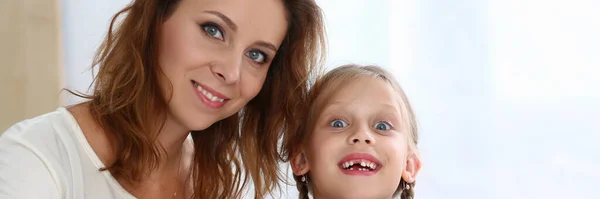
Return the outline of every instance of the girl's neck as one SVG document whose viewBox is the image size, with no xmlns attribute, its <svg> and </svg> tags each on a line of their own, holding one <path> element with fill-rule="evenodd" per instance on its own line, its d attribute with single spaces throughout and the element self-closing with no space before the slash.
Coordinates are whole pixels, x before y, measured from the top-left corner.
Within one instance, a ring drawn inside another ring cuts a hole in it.
<svg viewBox="0 0 600 199">
<path fill-rule="evenodd" d="M 311 199 L 335 199 L 339 197 L 325 195 L 321 193 L 317 190 L 313 189 L 313 191 Z M 389 196 L 391 197 L 385 197 L 381 199 L 393 199 L 393 196 Z"/>
</svg>

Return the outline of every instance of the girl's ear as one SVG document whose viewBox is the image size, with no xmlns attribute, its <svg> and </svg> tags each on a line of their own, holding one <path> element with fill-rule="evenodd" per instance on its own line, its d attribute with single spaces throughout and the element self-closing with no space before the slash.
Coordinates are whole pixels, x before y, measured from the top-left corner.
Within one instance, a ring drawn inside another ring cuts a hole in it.
<svg viewBox="0 0 600 199">
<path fill-rule="evenodd" d="M 419 156 L 414 153 L 411 153 L 407 159 L 406 166 L 402 174 L 402 178 L 405 182 L 410 183 L 414 182 L 417 175 L 421 168 L 421 162 Z"/>
<path fill-rule="evenodd" d="M 295 154 L 290 163 L 294 175 L 298 176 L 306 174 L 310 169 L 309 165 L 304 152 L 300 152 L 300 153 Z"/>
</svg>

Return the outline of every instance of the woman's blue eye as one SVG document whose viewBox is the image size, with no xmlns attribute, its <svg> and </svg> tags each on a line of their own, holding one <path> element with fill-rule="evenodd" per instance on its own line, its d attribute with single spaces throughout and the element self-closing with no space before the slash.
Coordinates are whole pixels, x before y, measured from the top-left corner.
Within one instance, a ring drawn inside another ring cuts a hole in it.
<svg viewBox="0 0 600 199">
<path fill-rule="evenodd" d="M 218 26 L 210 24 L 204 24 L 206 25 L 202 25 L 203 30 L 210 36 L 216 38 L 220 40 L 224 40 L 222 31 Z"/>
<path fill-rule="evenodd" d="M 348 126 L 348 125 L 345 121 L 337 119 L 333 121 L 330 124 L 331 127 L 338 128 L 342 128 Z"/>
<path fill-rule="evenodd" d="M 254 61 L 258 63 L 263 63 L 267 62 L 267 56 L 262 52 L 257 50 L 253 50 L 246 53 L 246 56 L 250 58 Z"/>
<path fill-rule="evenodd" d="M 383 131 L 386 131 L 391 129 L 391 125 L 390 125 L 386 122 L 377 122 L 374 126 L 375 129 Z"/>
</svg>

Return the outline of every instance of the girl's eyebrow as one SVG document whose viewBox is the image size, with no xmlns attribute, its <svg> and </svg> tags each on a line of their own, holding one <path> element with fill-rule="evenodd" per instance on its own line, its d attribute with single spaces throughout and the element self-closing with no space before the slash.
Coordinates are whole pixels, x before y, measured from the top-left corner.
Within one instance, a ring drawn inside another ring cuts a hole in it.
<svg viewBox="0 0 600 199">
<path fill-rule="evenodd" d="M 399 111 L 397 106 L 393 104 L 387 103 L 379 103 L 377 104 L 372 106 L 372 108 L 378 108 L 382 110 L 392 110 Z M 332 101 L 323 107 L 323 109 L 324 111 L 331 108 L 332 107 L 336 108 L 338 106 L 343 106 L 341 105 L 345 102 L 343 101 Z"/>
</svg>

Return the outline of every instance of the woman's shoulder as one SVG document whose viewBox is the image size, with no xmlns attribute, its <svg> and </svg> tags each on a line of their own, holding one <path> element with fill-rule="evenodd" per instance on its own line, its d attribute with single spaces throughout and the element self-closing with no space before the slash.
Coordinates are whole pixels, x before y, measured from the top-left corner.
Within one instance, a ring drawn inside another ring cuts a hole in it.
<svg viewBox="0 0 600 199">
<path fill-rule="evenodd" d="M 8 129 L 0 137 L 0 198 L 8 195 L 21 198 L 65 198 L 69 195 L 78 193 L 76 188 L 84 186 L 82 177 L 84 164 L 80 156 L 82 148 L 78 143 L 82 138 L 80 129 L 74 117 L 67 109 L 60 107 L 54 111 L 19 122 Z"/>
<path fill-rule="evenodd" d="M 0 148 L 10 151 L 10 147 L 24 147 L 36 153 L 43 153 L 37 155 L 59 155 L 59 156 L 71 147 L 65 145 L 74 145 L 74 132 L 79 129 L 77 124 L 71 114 L 64 107 L 60 107 L 54 111 L 28 119 L 27 119 L 15 124 L 0 135 Z"/>
<path fill-rule="evenodd" d="M 54 111 L 50 112 L 28 119 L 19 122 L 15 124 L 9 128 L 0 136 L 0 140 L 11 139 L 34 139 L 38 140 L 46 138 L 53 137 L 57 136 L 66 132 L 71 132 L 76 129 L 77 125 L 72 119 L 72 115 L 63 107 L 59 107 Z"/>
</svg>

